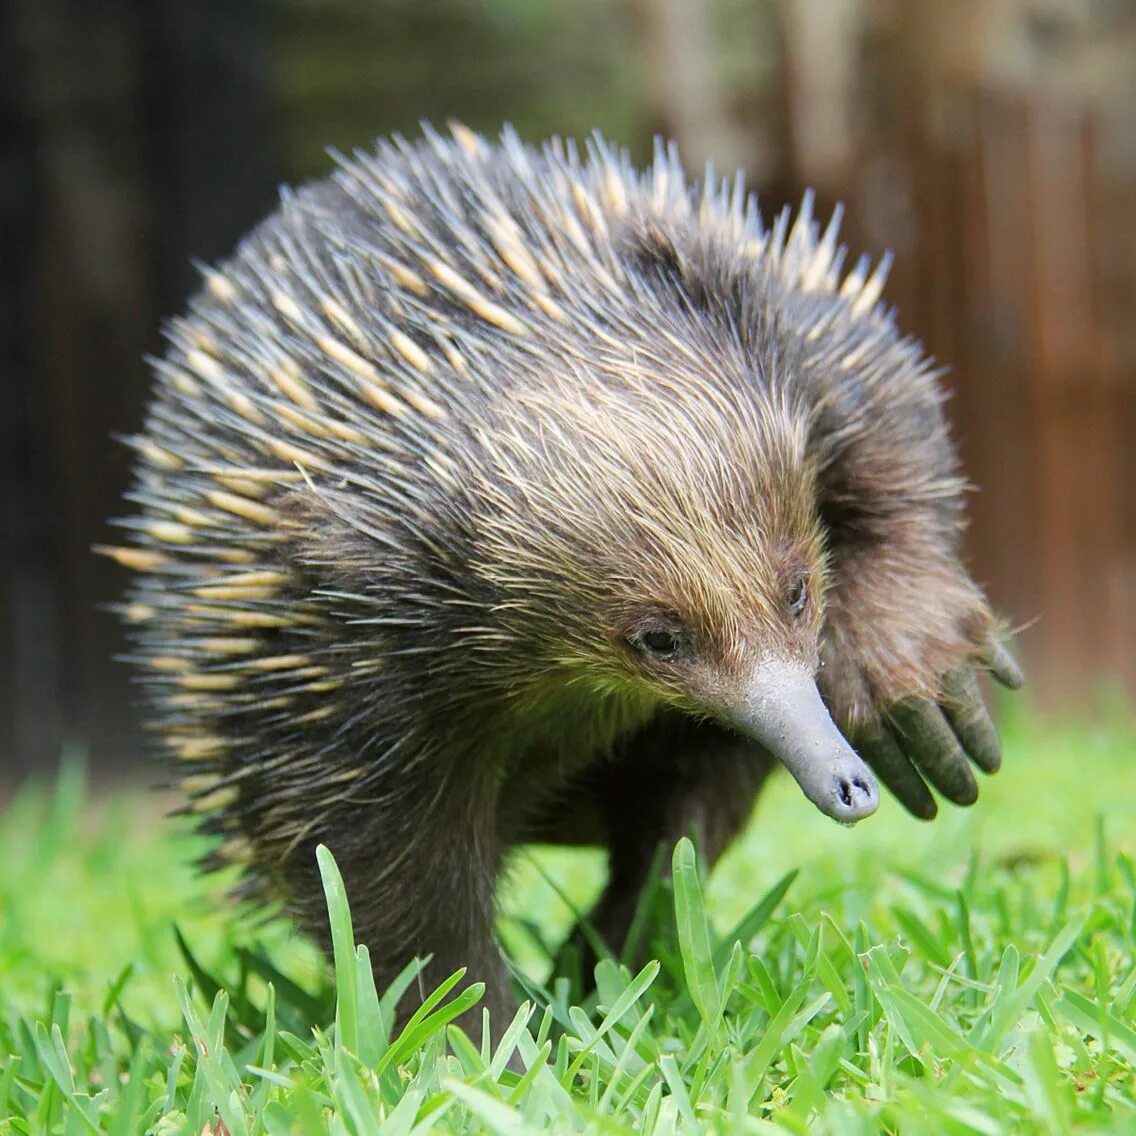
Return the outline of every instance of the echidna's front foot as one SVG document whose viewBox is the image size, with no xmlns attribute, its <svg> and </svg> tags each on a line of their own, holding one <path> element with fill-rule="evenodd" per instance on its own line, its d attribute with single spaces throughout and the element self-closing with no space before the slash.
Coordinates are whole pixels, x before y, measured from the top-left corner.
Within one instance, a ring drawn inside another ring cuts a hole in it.
<svg viewBox="0 0 1136 1136">
<path fill-rule="evenodd" d="M 1001 765 L 1001 751 L 997 733 L 985 707 L 972 664 L 967 664 L 943 677 L 941 698 L 937 703 L 925 698 L 908 698 L 892 705 L 858 737 L 856 748 L 888 788 L 913 815 L 928 820 L 937 814 L 937 805 L 927 782 L 947 799 L 962 806 L 975 802 L 979 789 L 969 762 L 987 773 L 994 773 Z M 985 667 L 1002 685 L 1015 690 L 1023 684 L 1024 675 L 1008 651 L 999 643 L 992 641 L 973 665 Z"/>
</svg>

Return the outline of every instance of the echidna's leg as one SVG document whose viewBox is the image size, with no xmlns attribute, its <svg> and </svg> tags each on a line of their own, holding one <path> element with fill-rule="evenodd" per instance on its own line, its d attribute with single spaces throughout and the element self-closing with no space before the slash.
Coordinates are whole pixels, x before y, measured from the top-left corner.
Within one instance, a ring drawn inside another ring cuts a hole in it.
<svg viewBox="0 0 1136 1136">
<path fill-rule="evenodd" d="M 592 923 L 616 953 L 623 947 L 636 907 L 660 843 L 668 850 L 681 836 L 693 835 L 706 868 L 711 868 L 745 824 L 773 761 L 759 746 L 717 725 L 670 713 L 662 715 L 627 742 L 616 760 L 595 771 L 588 785 L 606 825 L 610 855 L 609 883 L 592 917 Z M 669 871 L 669 858 L 663 868 Z"/>
<path fill-rule="evenodd" d="M 463 987 L 477 981 L 486 983 L 485 998 L 462 1024 L 475 1038 L 480 1034 L 481 1006 L 488 1006 L 495 1034 L 505 1028 L 516 1009 L 492 932 L 493 897 L 500 860 L 489 807 L 478 807 L 482 798 L 474 785 L 451 786 L 445 794 L 425 785 L 411 793 L 404 784 L 391 794 L 378 787 L 359 800 L 338 802 L 318 836 L 287 862 L 284 888 L 300 907 L 299 915 L 307 927 L 326 939 L 326 919 L 314 853 L 317 839 L 329 845 L 344 879 L 357 941 L 368 946 L 378 989 L 383 990 L 414 957 L 432 956 L 419 981 L 408 990 L 398 1010 L 402 1022 L 441 981 L 461 968 L 467 968 Z"/>
</svg>

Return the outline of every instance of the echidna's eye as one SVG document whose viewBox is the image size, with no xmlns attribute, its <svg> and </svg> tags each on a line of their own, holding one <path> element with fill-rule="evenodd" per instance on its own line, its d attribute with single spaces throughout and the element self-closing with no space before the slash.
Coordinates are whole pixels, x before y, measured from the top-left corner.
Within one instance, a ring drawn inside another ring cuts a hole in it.
<svg viewBox="0 0 1136 1136">
<path fill-rule="evenodd" d="M 791 584 L 786 598 L 790 614 L 795 617 L 799 616 L 805 608 L 808 596 L 808 584 L 807 577 L 803 574 L 797 576 Z"/>
<path fill-rule="evenodd" d="M 629 636 L 630 643 L 643 654 L 658 660 L 671 660 L 684 653 L 687 645 L 685 637 L 680 629 L 656 626 L 641 629 L 634 632 Z"/>
</svg>

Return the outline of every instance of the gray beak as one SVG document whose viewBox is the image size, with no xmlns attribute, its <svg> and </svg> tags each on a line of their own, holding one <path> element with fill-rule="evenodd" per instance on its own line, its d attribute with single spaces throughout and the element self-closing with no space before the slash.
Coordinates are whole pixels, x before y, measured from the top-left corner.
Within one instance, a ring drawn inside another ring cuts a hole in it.
<svg viewBox="0 0 1136 1136">
<path fill-rule="evenodd" d="M 821 699 L 813 677 L 803 665 L 767 656 L 755 669 L 744 705 L 733 715 L 735 728 L 758 742 L 787 768 L 803 791 L 822 813 L 844 823 L 853 823 L 874 813 L 879 805 L 879 792 L 875 777 L 837 729 Z"/>
</svg>

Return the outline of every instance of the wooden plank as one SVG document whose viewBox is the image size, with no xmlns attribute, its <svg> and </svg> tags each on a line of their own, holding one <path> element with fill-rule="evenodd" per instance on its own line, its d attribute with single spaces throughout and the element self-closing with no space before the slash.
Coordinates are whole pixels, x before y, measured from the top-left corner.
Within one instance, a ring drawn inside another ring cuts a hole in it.
<svg viewBox="0 0 1136 1136">
<path fill-rule="evenodd" d="M 1136 245 L 1136 181 L 1131 170 L 1108 167 L 1109 153 L 1101 146 L 1107 127 L 1101 114 L 1086 115 L 1081 125 L 1079 165 L 1083 172 L 1086 215 L 1087 302 L 1092 317 L 1087 331 L 1088 397 L 1092 411 L 1091 444 L 1086 455 L 1085 482 L 1098 531 L 1098 542 L 1083 553 L 1100 566 L 1103 605 L 1094 622 L 1104 630 L 1103 660 L 1132 694 L 1136 693 L 1136 510 L 1132 509 L 1136 471 L 1132 456 L 1136 443 L 1136 350 L 1124 351 L 1125 334 L 1133 347 L 1131 308 L 1116 304 L 1115 291 L 1136 301 L 1136 247 L 1115 261 L 1115 272 L 1109 273 L 1109 249 Z"/>
<path fill-rule="evenodd" d="M 970 502 L 975 528 L 972 538 L 980 578 L 989 573 L 994 604 L 1022 629 L 1021 643 L 1034 669 L 1045 654 L 1046 627 L 1037 623 L 1045 608 L 1038 565 L 1044 552 L 1039 538 L 1041 505 L 1037 482 L 1036 410 L 1029 390 L 1032 377 L 1022 348 L 1030 318 L 1025 304 L 1030 276 L 1028 218 L 1031 187 L 1025 175 L 1027 164 L 1024 108 L 1020 102 L 981 88 L 976 92 L 977 130 L 973 191 L 968 199 L 967 238 L 969 347 L 966 356 L 973 375 L 965 431 L 973 461 L 967 471 L 980 487 Z"/>
</svg>

